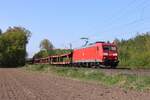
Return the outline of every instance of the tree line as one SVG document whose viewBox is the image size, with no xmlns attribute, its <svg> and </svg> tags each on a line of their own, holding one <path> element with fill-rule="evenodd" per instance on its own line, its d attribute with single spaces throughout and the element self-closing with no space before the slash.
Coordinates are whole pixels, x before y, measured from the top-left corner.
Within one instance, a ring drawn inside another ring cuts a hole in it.
<svg viewBox="0 0 150 100">
<path fill-rule="evenodd" d="M 26 46 L 28 42 L 31 35 L 31 32 L 28 30 L 22 27 L 10 27 L 5 31 L 7 32 L 2 32 L 0 29 L 0 66 L 12 67 L 17 66 L 21 66 L 25 65 L 25 59 L 27 55 L 26 48 Z"/>
<path fill-rule="evenodd" d="M 124 66 L 132 68 L 150 68 L 150 33 L 148 32 L 146 33 L 138 34 L 134 37 L 127 40 L 122 40 L 124 39 L 120 40 L 116 39 L 115 41 L 116 41 L 118 47 L 119 57 L 120 62 L 120 66 Z"/>
<path fill-rule="evenodd" d="M 53 55 L 57 55 L 69 53 L 73 50 L 69 49 L 56 49 L 52 43 L 52 42 L 47 39 L 43 39 L 40 44 L 39 47 L 40 47 L 40 51 L 36 53 L 33 57 L 34 59 L 39 58 L 41 58 Z"/>
</svg>

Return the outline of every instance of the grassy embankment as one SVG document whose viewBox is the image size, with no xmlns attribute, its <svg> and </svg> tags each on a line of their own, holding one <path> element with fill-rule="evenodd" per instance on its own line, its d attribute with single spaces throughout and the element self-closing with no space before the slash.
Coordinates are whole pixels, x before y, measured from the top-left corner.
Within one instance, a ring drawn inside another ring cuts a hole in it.
<svg viewBox="0 0 150 100">
<path fill-rule="evenodd" d="M 30 71 L 34 71 L 47 72 L 45 73 L 49 72 L 58 75 L 66 77 L 68 77 L 72 78 L 86 81 L 90 81 L 102 84 L 108 86 L 116 86 L 125 88 L 130 89 L 139 90 L 141 91 L 146 90 L 150 90 L 150 77 L 148 76 L 143 76 L 129 75 L 125 75 L 121 74 L 110 76 L 105 74 L 99 70 L 95 69 L 81 68 L 65 67 L 56 67 L 48 65 L 27 65 L 26 68 L 26 70 Z"/>
</svg>

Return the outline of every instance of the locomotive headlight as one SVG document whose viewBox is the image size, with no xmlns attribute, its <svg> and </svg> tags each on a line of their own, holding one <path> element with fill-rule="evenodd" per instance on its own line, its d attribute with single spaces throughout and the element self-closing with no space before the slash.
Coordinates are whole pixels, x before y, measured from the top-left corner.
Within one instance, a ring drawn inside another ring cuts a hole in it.
<svg viewBox="0 0 150 100">
<path fill-rule="evenodd" d="M 108 53 L 103 53 L 104 56 L 108 56 Z"/>
<path fill-rule="evenodd" d="M 116 53 L 114 53 L 113 56 L 118 56 L 118 54 Z"/>
</svg>

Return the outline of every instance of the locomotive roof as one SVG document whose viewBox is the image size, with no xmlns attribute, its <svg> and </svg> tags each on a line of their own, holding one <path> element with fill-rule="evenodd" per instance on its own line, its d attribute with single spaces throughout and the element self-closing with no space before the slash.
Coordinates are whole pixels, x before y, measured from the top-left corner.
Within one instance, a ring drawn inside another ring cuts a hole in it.
<svg viewBox="0 0 150 100">
<path fill-rule="evenodd" d="M 98 41 L 94 43 L 91 43 L 88 45 L 84 47 L 79 48 L 75 48 L 78 49 L 85 48 L 93 46 L 96 46 L 100 44 L 109 45 L 116 45 L 112 43 L 108 43 L 103 41 Z"/>
</svg>

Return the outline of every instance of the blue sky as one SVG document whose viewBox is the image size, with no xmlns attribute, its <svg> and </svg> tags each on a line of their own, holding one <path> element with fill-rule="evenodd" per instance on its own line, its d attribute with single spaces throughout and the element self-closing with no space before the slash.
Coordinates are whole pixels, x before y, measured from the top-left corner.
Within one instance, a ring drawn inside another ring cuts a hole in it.
<svg viewBox="0 0 150 100">
<path fill-rule="evenodd" d="M 10 26 L 22 26 L 26 28 L 32 32 L 32 36 L 27 48 L 30 58 L 35 52 L 39 51 L 39 44 L 42 39 L 47 38 L 53 43 L 56 48 L 65 48 L 69 47 L 69 43 L 72 43 L 74 48 L 79 47 L 84 43 L 79 39 L 82 37 L 89 37 L 90 42 L 99 41 L 112 41 L 116 38 L 122 39 L 127 39 L 135 36 L 137 32 L 145 32 L 150 30 L 150 1 L 148 0 L 1 0 L 0 11 L 0 28 L 4 31 Z"/>
</svg>

